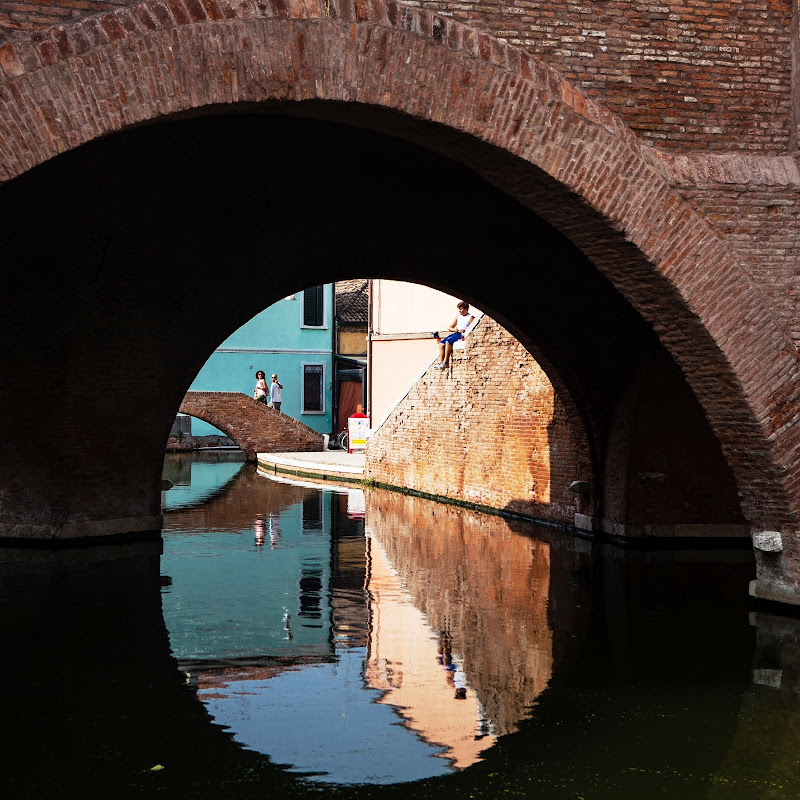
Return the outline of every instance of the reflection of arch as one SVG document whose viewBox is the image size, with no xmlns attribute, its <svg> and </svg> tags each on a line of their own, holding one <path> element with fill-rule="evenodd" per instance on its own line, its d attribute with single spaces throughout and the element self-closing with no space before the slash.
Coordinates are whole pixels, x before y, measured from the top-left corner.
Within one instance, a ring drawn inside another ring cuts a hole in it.
<svg viewBox="0 0 800 800">
<path fill-rule="evenodd" d="M 244 750 L 211 717 L 196 693 L 189 690 L 172 652 L 162 613 L 159 541 L 82 551 L 82 567 L 76 569 L 76 551 L 67 549 L 50 552 L 25 547 L 0 565 L 3 587 L 13 587 L 14 604 L 25 616 L 4 615 L 0 625 L 3 641 L 15 654 L 3 665 L 14 695 L 3 694 L 5 716 L 19 732 L 30 730 L 32 716 L 40 729 L 36 736 L 18 735 L 4 743 L 4 785 L 14 788 L 9 794 L 79 793 L 100 752 L 108 753 L 101 781 L 112 794 L 125 795 L 134 781 L 144 797 L 153 792 L 150 768 L 159 762 L 185 772 L 176 796 L 201 794 L 229 768 L 259 776 L 252 781 L 266 783 L 282 797 L 296 793 L 297 779 L 262 756 Z M 43 747 L 53 754 L 46 766 L 32 770 Z M 47 654 L 58 653 L 58 680 L 54 680 Z M 219 794 L 230 796 L 220 785 Z M 87 703 L 87 690 L 94 699 Z M 121 715 L 118 703 L 126 707 Z"/>
<path fill-rule="evenodd" d="M 305 499 L 318 496 L 320 490 L 271 480 L 258 474 L 254 464 L 243 466 L 231 480 L 200 504 L 195 504 L 170 511 L 167 525 L 171 531 L 194 530 L 203 525 L 211 525 L 221 530 L 239 530 L 252 528 L 255 519 L 262 515 L 267 507 L 280 513 L 294 505 L 301 504 Z"/>
<path fill-rule="evenodd" d="M 202 507 L 218 498 L 224 497 L 239 478 L 245 462 L 234 462 L 238 464 L 238 469 L 220 484 L 209 488 L 206 493 L 198 496 L 194 496 L 191 500 L 171 507 L 167 505 L 162 509 L 162 513 L 168 514 L 191 508 L 198 508 Z M 171 494 L 167 496 L 167 504 L 174 495 Z M 174 491 L 174 486 L 170 491 Z"/>
<path fill-rule="evenodd" d="M 7 44 L 2 52 L 4 119 L 8 121 L 0 133 L 0 178 L 8 180 L 63 151 L 131 125 L 198 108 L 282 100 L 327 100 L 389 109 L 470 135 L 500 149 L 494 160 L 451 135 L 447 142 L 436 140 L 442 129 L 420 131 L 406 122 L 405 137 L 418 137 L 472 166 L 570 236 L 652 326 L 688 378 L 737 477 L 745 513 L 758 526 L 786 525 L 799 509 L 797 428 L 787 410 L 797 406 L 797 357 L 771 307 L 716 230 L 674 192 L 650 154 L 616 116 L 594 104 L 551 69 L 514 48 L 433 13 L 393 4 L 335 1 L 323 6 L 270 2 L 252 5 L 193 4 L 190 10 L 153 0 Z M 495 315 L 527 344 L 522 316 Z M 546 357 L 536 351 L 537 360 L 552 374 Z M 339 113 L 328 108 L 308 113 Z"/>
<path fill-rule="evenodd" d="M 229 392 L 207 392 L 191 391 L 186 394 L 180 406 L 180 412 L 202 420 L 222 431 L 240 447 L 248 461 L 255 461 L 258 452 L 272 452 L 289 451 L 298 452 L 322 450 L 323 436 L 295 419 L 266 406 L 241 393 Z"/>
</svg>

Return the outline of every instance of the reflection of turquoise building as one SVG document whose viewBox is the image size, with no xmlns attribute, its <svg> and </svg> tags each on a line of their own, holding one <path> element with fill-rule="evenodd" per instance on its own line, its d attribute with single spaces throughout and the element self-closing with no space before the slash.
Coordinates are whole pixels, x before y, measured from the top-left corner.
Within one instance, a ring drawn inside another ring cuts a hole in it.
<svg viewBox="0 0 800 800">
<path fill-rule="evenodd" d="M 181 661 L 213 661 L 242 658 L 311 656 L 325 659 L 333 654 L 329 584 L 331 576 L 331 505 L 333 494 L 319 492 L 281 510 L 265 508 L 255 528 L 263 524 L 264 544 L 255 544 L 253 524 L 244 529 L 188 530 L 165 536 L 162 569 L 171 582 L 162 594 L 162 606 L 174 657 Z"/>
<path fill-rule="evenodd" d="M 169 511 L 197 506 L 208 500 L 218 493 L 224 491 L 226 485 L 236 477 L 243 467 L 244 462 L 242 453 L 223 453 L 213 453 L 215 458 L 208 462 L 194 461 L 190 454 L 176 454 L 166 460 L 162 474 L 173 486 L 167 491 L 162 491 L 162 510 Z"/>
<path fill-rule="evenodd" d="M 265 371 L 268 384 L 271 373 L 276 373 L 283 387 L 281 411 L 321 433 L 332 433 L 333 336 L 334 284 L 325 284 L 291 296 L 272 305 L 237 330 L 218 347 L 199 372 L 189 389 L 197 391 L 237 391 L 252 396 L 258 370 Z M 192 421 L 192 435 L 199 436 L 219 433 L 213 426 L 196 419 Z"/>
<path fill-rule="evenodd" d="M 231 478 L 236 462 L 227 463 L 216 455 L 167 457 L 164 474 L 174 485 L 165 495 L 177 492 L 165 514 L 162 566 L 162 608 L 173 654 L 189 685 L 194 686 L 211 719 L 242 747 L 263 754 L 309 781 L 332 784 L 386 784 L 448 774 L 454 770 L 447 746 L 426 737 L 405 708 L 383 702 L 388 688 L 402 685 L 405 662 L 387 661 L 380 643 L 381 610 L 368 586 L 373 549 L 364 536 L 364 498 L 359 490 L 322 490 L 260 475 L 249 465 L 239 463 L 240 471 Z M 428 657 L 428 670 L 443 675 L 441 664 Z M 442 678 L 447 703 L 454 703 L 451 686 Z M 431 630 L 427 655 L 436 652 L 436 641 Z"/>
</svg>

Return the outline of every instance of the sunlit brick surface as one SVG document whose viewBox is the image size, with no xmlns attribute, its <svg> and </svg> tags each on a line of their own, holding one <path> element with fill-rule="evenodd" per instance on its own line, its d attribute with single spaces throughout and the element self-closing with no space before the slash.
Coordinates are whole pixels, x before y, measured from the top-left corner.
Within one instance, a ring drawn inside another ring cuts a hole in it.
<svg viewBox="0 0 800 800">
<path fill-rule="evenodd" d="M 451 370 L 429 369 L 367 443 L 366 476 L 383 483 L 513 512 L 571 524 L 579 508 L 578 498 L 569 488 L 571 481 L 591 479 L 586 446 L 581 437 L 580 423 L 571 426 L 568 412 L 555 395 L 551 382 L 527 351 L 497 323 L 485 316 L 467 339 L 465 350 L 455 353 Z"/>
</svg>

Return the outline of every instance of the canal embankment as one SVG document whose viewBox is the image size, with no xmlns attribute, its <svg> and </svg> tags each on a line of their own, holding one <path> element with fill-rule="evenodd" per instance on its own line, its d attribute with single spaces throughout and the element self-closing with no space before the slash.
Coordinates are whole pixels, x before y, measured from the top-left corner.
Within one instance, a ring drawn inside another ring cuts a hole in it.
<svg viewBox="0 0 800 800">
<path fill-rule="evenodd" d="M 365 454 L 361 452 L 352 453 L 342 450 L 325 450 L 314 452 L 258 453 L 257 462 L 259 471 L 274 474 L 284 474 L 313 480 L 358 483 L 364 481 L 365 467 Z"/>
</svg>

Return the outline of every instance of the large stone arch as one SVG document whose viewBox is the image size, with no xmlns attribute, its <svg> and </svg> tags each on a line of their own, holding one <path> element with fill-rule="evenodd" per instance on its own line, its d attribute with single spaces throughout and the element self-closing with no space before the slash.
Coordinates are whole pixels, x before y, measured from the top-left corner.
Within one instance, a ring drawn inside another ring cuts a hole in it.
<svg viewBox="0 0 800 800">
<path fill-rule="evenodd" d="M 615 116 L 590 100 L 551 69 L 518 50 L 443 17 L 393 2 L 249 2 L 151 0 L 14 41 L 0 49 L 0 180 L 7 181 L 58 154 L 115 131 L 174 115 L 240 104 L 322 101 L 386 109 L 463 134 L 497 148 L 507 159 L 490 165 L 461 148 L 462 140 L 432 145 L 464 161 L 542 216 L 573 240 L 649 323 L 687 376 L 738 479 L 744 512 L 756 528 L 793 529 L 800 506 L 797 415 L 798 357 L 775 313 L 720 234 L 670 186 L 657 159 Z M 424 140 L 426 132 L 410 127 L 405 135 Z M 500 319 L 515 333 L 514 319 Z"/>
</svg>

